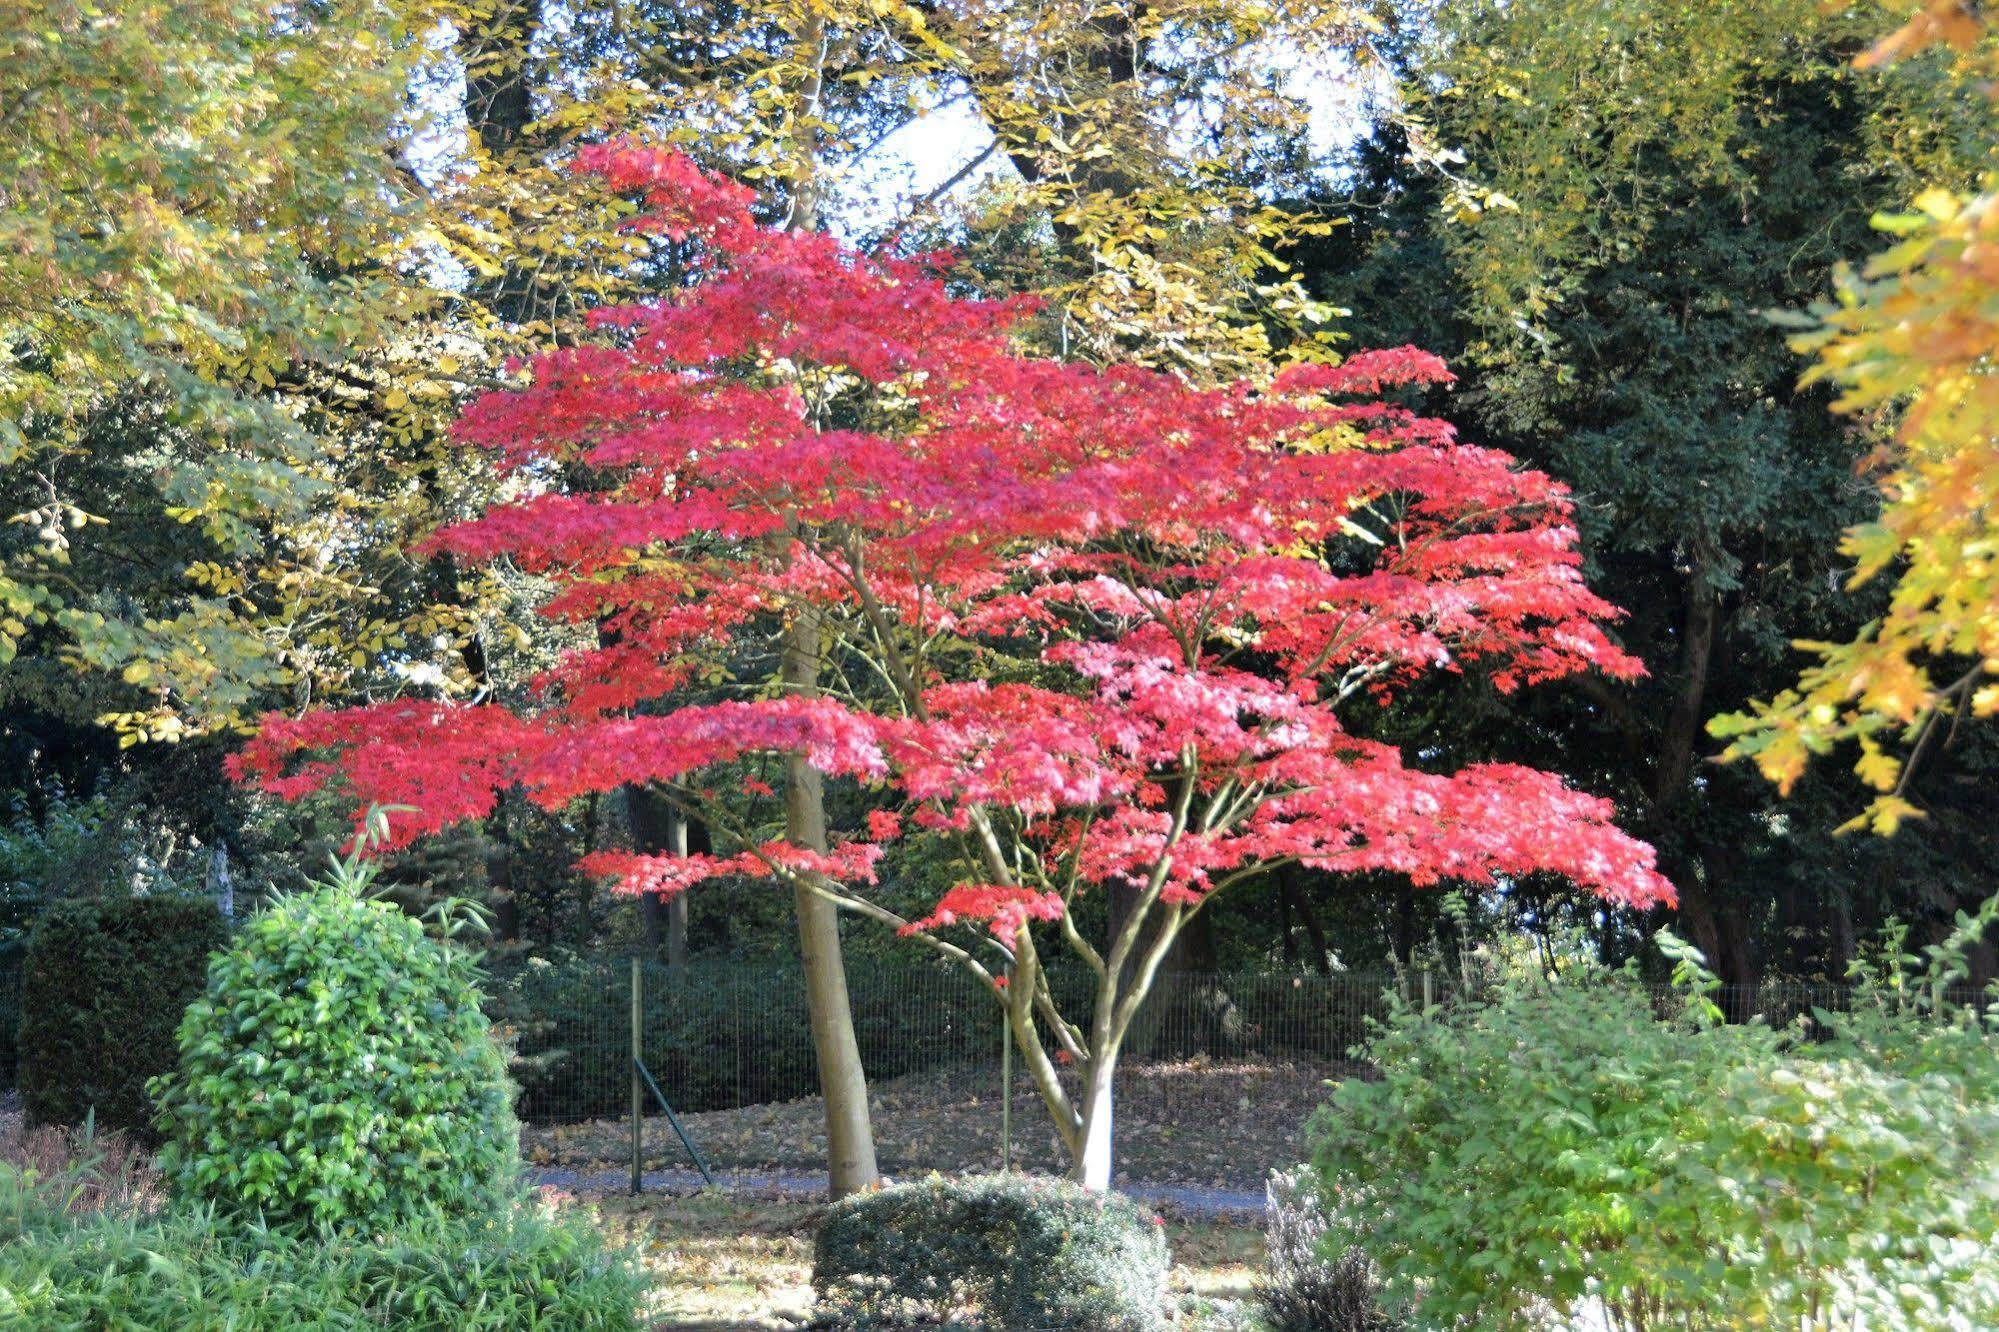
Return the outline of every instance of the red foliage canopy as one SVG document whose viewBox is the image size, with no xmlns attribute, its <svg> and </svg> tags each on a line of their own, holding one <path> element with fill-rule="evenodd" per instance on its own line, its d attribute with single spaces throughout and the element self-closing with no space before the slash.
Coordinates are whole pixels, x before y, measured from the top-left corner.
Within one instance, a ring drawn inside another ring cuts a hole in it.
<svg viewBox="0 0 1999 1332">
<path fill-rule="evenodd" d="M 528 387 L 486 395 L 464 414 L 461 437 L 502 454 L 536 493 L 436 535 L 434 545 L 471 559 L 509 558 L 557 582 L 546 614 L 593 631 L 596 645 L 568 653 L 524 709 L 408 701 L 266 721 L 235 771 L 288 797 L 340 782 L 357 802 L 413 805 L 404 840 L 489 811 L 507 786 L 550 806 L 633 782 L 702 781 L 701 771 L 761 752 L 803 752 L 818 770 L 886 785 L 911 817 L 883 813 L 827 856 L 769 843 L 722 858 L 598 854 L 588 864 L 635 890 L 670 892 L 715 873 L 822 874 L 851 897 L 870 877 L 882 843 L 923 828 L 977 828 L 990 853 L 911 930 L 982 918 L 1008 940 L 1030 920 L 1059 918 L 1076 892 L 1120 878 L 1187 905 L 1258 869 L 1285 863 L 1481 884 L 1546 870 L 1632 906 L 1672 899 L 1648 848 L 1615 828 L 1610 806 L 1541 771 L 1503 764 L 1432 773 L 1341 727 L 1339 703 L 1361 691 L 1388 699 L 1427 673 L 1477 667 L 1505 690 L 1592 669 L 1627 679 L 1641 670 L 1602 630 L 1616 613 L 1581 581 L 1568 496 L 1554 481 L 1378 395 L 1451 378 L 1436 357 L 1403 347 L 1211 389 L 1139 367 L 1096 368 L 1019 355 L 1007 327 L 1027 303 L 966 300 L 950 291 L 942 261 L 864 259 L 832 238 L 756 226 L 747 192 L 667 153 L 603 147 L 585 163 L 649 200 L 644 225 L 692 256 L 695 279 L 672 299 L 599 314 L 608 342 L 539 356 Z M 705 665 L 809 605 L 876 671 L 868 691 L 805 699 L 767 691 L 698 706 L 660 707 Z"/>
</svg>

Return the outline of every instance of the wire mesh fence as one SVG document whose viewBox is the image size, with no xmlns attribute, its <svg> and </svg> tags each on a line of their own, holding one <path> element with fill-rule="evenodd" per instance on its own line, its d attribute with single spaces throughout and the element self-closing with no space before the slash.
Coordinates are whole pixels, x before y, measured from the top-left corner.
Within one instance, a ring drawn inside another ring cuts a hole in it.
<svg viewBox="0 0 1999 1332">
<path fill-rule="evenodd" d="M 1119 1169 L 1128 1180 L 1255 1189 L 1271 1169 L 1300 1160 L 1302 1126 L 1339 1079 L 1373 1075 L 1361 1049 L 1374 1022 L 1387 1017 L 1395 997 L 1448 1010 L 1478 988 L 1456 973 L 1415 971 L 1402 974 L 1167 973 L 1141 1011 L 1124 1049 L 1117 1081 Z M 719 1170 L 817 1173 L 824 1162 L 818 1074 L 802 975 L 796 963 L 702 960 L 671 968 L 649 955 L 639 960 L 638 1052 L 664 1099 L 683 1115 L 695 1143 Z M 1065 1157 L 1017 1050 L 1010 1056 L 998 1005 L 962 970 L 857 956 L 846 969 L 856 1037 L 874 1101 L 882 1167 L 895 1174 L 996 1168 L 1003 1163 L 1058 1169 Z M 489 1006 L 513 1059 L 526 1152 L 535 1164 L 578 1169 L 624 1169 L 629 1165 L 634 1010 L 632 957 L 601 955 L 516 963 L 492 975 Z M 1720 989 L 1713 997 L 1731 1021 L 1758 1019 L 1813 1034 L 1815 1010 L 1848 1010 L 1857 992 L 1834 984 L 1773 983 Z M 16 1083 L 21 952 L 0 947 L 0 1091 Z M 688 1160 L 662 1118 L 642 1128 L 646 1168 L 683 1166 Z M 1088 1019 L 1092 977 L 1069 972 L 1052 977 L 1058 1005 L 1074 1019 Z M 1662 1018 L 1684 1004 L 1684 995 L 1661 985 L 1653 999 Z M 1948 997 L 1961 1005 L 1988 997 L 1959 986 Z M 1077 1091 L 1076 1069 L 1060 1073 Z M 645 1115 L 660 1113 L 648 1094 Z"/>
<path fill-rule="evenodd" d="M 1147 1066 L 1164 1063 L 1291 1062 L 1361 1073 L 1357 1050 L 1397 993 L 1410 1002 L 1451 1006 L 1467 993 L 1464 979 L 1445 973 L 1293 975 L 1238 973 L 1174 973 L 1162 978 L 1132 1027 L 1122 1064 L 1133 1083 L 1148 1081 Z M 818 1085 L 802 975 L 794 965 L 697 962 L 674 969 L 648 958 L 641 963 L 641 1055 L 676 1108 L 692 1112 L 742 1108 L 812 1095 Z M 608 957 L 519 966 L 495 977 L 494 1015 L 515 1056 L 522 1118 L 530 1122 L 571 1122 L 624 1113 L 629 1093 L 632 975 L 628 957 Z M 954 970 L 849 964 L 848 986 L 857 1040 L 867 1074 L 878 1082 L 1000 1067 L 1004 1038 L 998 1006 L 969 978 Z M 1721 988 L 1714 997 L 1729 1019 L 1785 1025 L 1820 1010 L 1850 1008 L 1853 990 L 1837 985 L 1775 984 Z M 1088 977 L 1056 977 L 1057 1004 L 1073 1017 L 1088 1018 Z M 1663 985 L 1654 994 L 1662 1015 L 1682 1003 L 1681 993 Z"/>
<path fill-rule="evenodd" d="M 693 1112 L 742 1108 L 812 1095 L 819 1085 L 802 978 L 796 967 L 695 964 L 673 969 L 648 959 L 641 964 L 643 1058 L 676 1108 Z M 1386 1015 L 1396 980 L 1362 976 L 1300 977 L 1253 973 L 1181 973 L 1164 978 L 1133 1026 L 1124 1061 L 1135 1084 L 1151 1063 L 1285 1061 L 1339 1067 L 1366 1035 L 1369 1021 Z M 622 1114 L 628 1099 L 631 1022 L 629 961 L 619 958 L 530 965 L 496 976 L 494 1016 L 515 1053 L 521 1116 L 529 1122 L 562 1123 Z M 970 978 L 950 970 L 849 965 L 848 986 L 857 1040 L 869 1078 L 885 1082 L 1001 1067 L 1005 1037 L 998 1007 Z M 1081 977 L 1055 979 L 1058 1003 L 1074 1017 L 1088 1019 L 1088 990 Z M 1459 987 L 1440 976 L 1427 981 L 1435 1002 L 1449 1002 Z M 1425 981 L 1405 977 L 1399 987 L 1414 1000 Z"/>
<path fill-rule="evenodd" d="M 1117 1077 L 1119 1171 L 1126 1180 L 1256 1190 L 1270 1170 L 1301 1160 L 1303 1125 L 1339 1079 L 1372 1075 L 1360 1049 L 1373 1022 L 1387 1017 L 1395 997 L 1448 1010 L 1478 988 L 1457 974 L 1413 972 L 1396 976 L 1356 974 L 1176 973 L 1163 976 L 1132 1028 Z M 991 997 L 961 971 L 850 959 L 848 985 L 856 1035 L 872 1092 L 882 1168 L 895 1175 L 992 1169 L 1004 1163 L 1058 1170 L 1065 1155 L 1017 1053 L 1009 1062 L 1000 1011 Z M 801 974 L 795 964 L 698 963 L 671 969 L 647 958 L 640 964 L 640 1057 L 710 1164 L 725 1171 L 814 1173 L 824 1168 L 817 1067 Z M 515 1053 L 528 1158 L 539 1165 L 625 1169 L 630 1159 L 632 972 L 628 957 L 529 964 L 495 977 L 494 1012 Z M 1728 1017 L 1812 1029 L 1812 1012 L 1850 1008 L 1854 992 L 1844 986 L 1788 984 L 1722 988 L 1713 997 Z M 644 1131 L 645 1168 L 685 1166 L 687 1159 L 664 1120 Z M 1058 1005 L 1073 1018 L 1088 1020 L 1090 977 L 1055 976 Z M 1661 985 L 1653 996 L 1662 1018 L 1684 1004 L 1684 995 Z M 1950 997 L 1968 1003 L 1978 996 L 1961 989 Z M 1061 1073 L 1077 1091 L 1076 1070 Z"/>
<path fill-rule="evenodd" d="M 1381 978 L 1251 974 L 1167 975 L 1134 1025 L 1118 1077 L 1119 1141 L 1128 1177 L 1213 1185 L 1256 1184 L 1267 1165 L 1291 1156 L 1297 1130 L 1332 1078 L 1349 1073 L 1348 1053 L 1389 1005 Z M 1010 1060 L 999 1006 L 973 979 L 958 971 L 850 958 L 847 980 L 857 1042 L 870 1085 L 882 1168 L 893 1174 L 1062 1166 L 1063 1152 L 1017 1050 Z M 824 1169 L 818 1071 L 801 974 L 795 964 L 696 963 L 673 969 L 647 958 L 640 966 L 640 1054 L 708 1162 L 723 1170 L 812 1173 Z M 534 1164 L 575 1169 L 625 1168 L 629 1160 L 632 1037 L 631 970 L 627 957 L 526 964 L 493 978 L 495 1022 L 514 1050 L 525 1151 Z M 689 1164 L 664 1121 L 645 1129 L 646 1168 Z M 1087 1021 L 1091 978 L 1078 974 L 1053 977 L 1058 1003 L 1072 1018 Z M 1077 1070 L 1066 1066 L 1060 1074 L 1078 1092 Z M 1433 978 L 1432 995 L 1441 1002 L 1449 988 Z"/>
</svg>

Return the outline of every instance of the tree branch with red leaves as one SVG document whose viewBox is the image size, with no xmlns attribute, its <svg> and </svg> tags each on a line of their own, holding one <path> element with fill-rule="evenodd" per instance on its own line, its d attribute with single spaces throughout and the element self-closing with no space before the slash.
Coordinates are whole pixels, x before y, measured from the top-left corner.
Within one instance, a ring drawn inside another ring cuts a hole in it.
<svg viewBox="0 0 1999 1332">
<path fill-rule="evenodd" d="M 1406 347 L 1207 389 L 1139 367 L 1095 368 L 1023 356 L 1007 334 L 1028 303 L 966 301 L 947 289 L 943 259 L 870 259 L 820 235 L 757 227 L 745 192 L 670 154 L 613 146 L 587 152 L 585 165 L 646 200 L 641 227 L 697 251 L 695 282 L 667 300 L 599 313 L 604 343 L 546 352 L 525 387 L 487 395 L 466 412 L 459 433 L 517 470 L 530 493 L 433 539 L 462 558 L 509 558 L 554 580 L 547 616 L 596 628 L 517 708 L 408 701 L 268 721 L 235 762 L 238 775 L 288 797 L 336 785 L 356 803 L 412 806 L 403 841 L 485 813 L 506 788 L 549 806 L 635 782 L 669 783 L 693 815 L 736 837 L 735 855 L 595 854 L 585 864 L 632 892 L 672 893 L 721 873 L 797 882 L 962 964 L 997 997 L 1082 1180 L 1108 1182 L 1112 1078 L 1126 1033 L 1178 931 L 1220 893 L 1284 865 L 1490 886 L 1530 874 L 1557 873 L 1610 901 L 1640 907 L 1672 899 L 1647 847 L 1617 830 L 1610 805 L 1544 772 L 1500 763 L 1432 773 L 1341 725 L 1339 704 L 1360 691 L 1385 700 L 1435 672 L 1479 671 L 1507 690 L 1593 671 L 1628 679 L 1641 671 L 1604 630 L 1617 614 L 1582 582 L 1568 495 L 1558 484 L 1382 396 L 1450 378 L 1436 358 Z M 878 793 L 869 827 L 822 852 L 762 839 L 731 816 L 716 773 L 766 754 L 800 754 L 823 775 L 866 783 Z M 803 609 L 823 624 L 830 656 L 866 666 L 839 696 L 791 697 L 774 685 L 678 707 L 686 683 L 774 637 Z M 929 839 L 953 849 L 959 877 L 915 920 L 877 900 L 877 868 L 893 847 Z M 1074 924 L 1078 898 L 1119 882 L 1139 888 L 1139 904 L 1101 955 Z M 1087 1022 L 1057 1011 L 1038 934 L 1072 951 L 1097 981 Z M 980 930 L 1008 960 L 1002 971 L 979 959 Z M 1062 1080 L 1063 1059 L 1084 1075 L 1080 1098 Z"/>
</svg>

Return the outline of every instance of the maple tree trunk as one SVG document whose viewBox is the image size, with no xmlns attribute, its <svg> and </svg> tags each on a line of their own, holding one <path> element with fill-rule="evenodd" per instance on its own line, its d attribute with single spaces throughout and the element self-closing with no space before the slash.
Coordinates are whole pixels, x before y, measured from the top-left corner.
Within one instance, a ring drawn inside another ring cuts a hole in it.
<svg viewBox="0 0 1999 1332">
<path fill-rule="evenodd" d="M 1072 1146 L 1071 1180 L 1090 1190 L 1108 1190 L 1114 1165 L 1115 1078 L 1119 1060 L 1136 1018 L 1155 988 L 1163 964 L 1178 942 L 1188 919 L 1182 906 L 1158 909 L 1158 893 L 1170 863 L 1170 856 L 1159 864 L 1145 898 L 1133 907 L 1106 956 L 1096 995 L 1088 1043 L 1088 1065 L 1077 1118 L 1080 1124 Z M 1184 825 L 1185 807 L 1183 802 L 1174 834 Z"/>
<path fill-rule="evenodd" d="M 1100 1192 L 1109 1190 L 1112 1181 L 1114 1158 L 1114 1094 L 1118 1051 L 1114 1048 L 1098 1052 L 1093 1059 L 1083 1092 L 1080 1110 L 1082 1125 L 1079 1143 L 1070 1172 L 1070 1179 L 1087 1189 Z"/>
</svg>

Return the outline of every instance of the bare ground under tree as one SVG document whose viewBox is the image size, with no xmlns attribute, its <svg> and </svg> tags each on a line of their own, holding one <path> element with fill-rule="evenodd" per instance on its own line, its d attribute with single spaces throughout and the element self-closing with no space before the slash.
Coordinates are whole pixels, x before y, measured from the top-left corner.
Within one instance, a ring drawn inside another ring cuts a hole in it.
<svg viewBox="0 0 1999 1332">
<path fill-rule="evenodd" d="M 1328 1064 L 1196 1059 L 1132 1066 L 1120 1079 L 1115 1182 L 1260 1190 L 1269 1170 L 1305 1159 L 1302 1125 L 1329 1096 L 1328 1080 L 1351 1074 L 1351 1068 Z M 893 1178 L 996 1170 L 1002 1165 L 1001 1098 L 997 1072 L 975 1069 L 881 1081 L 870 1088 L 880 1165 Z M 825 1164 L 822 1108 L 816 1096 L 789 1101 L 681 1116 L 695 1144 L 716 1170 L 781 1174 L 822 1172 Z M 530 1165 L 588 1171 L 630 1166 L 629 1120 L 607 1119 L 564 1125 L 523 1127 L 522 1152 Z M 1013 1165 L 1030 1171 L 1060 1172 L 1067 1163 L 1040 1101 L 1021 1077 L 1012 1092 Z M 646 1120 L 646 1169 L 683 1167 L 688 1159 L 663 1116 Z"/>
</svg>

